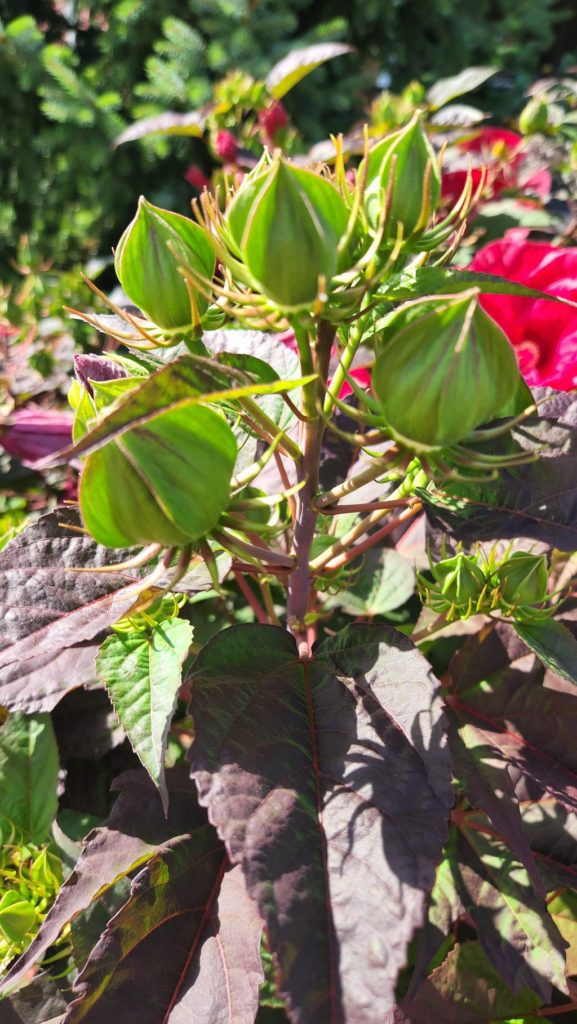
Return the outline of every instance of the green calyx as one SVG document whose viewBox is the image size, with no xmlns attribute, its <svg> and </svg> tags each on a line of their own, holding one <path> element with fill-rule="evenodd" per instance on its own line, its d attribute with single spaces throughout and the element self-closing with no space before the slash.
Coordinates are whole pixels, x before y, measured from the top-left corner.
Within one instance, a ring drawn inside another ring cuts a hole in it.
<svg viewBox="0 0 577 1024">
<path fill-rule="evenodd" d="M 201 538 L 214 528 L 229 502 L 231 480 L 236 457 L 236 441 L 230 426 L 218 412 L 203 406 L 196 405 L 171 410 L 160 414 L 143 425 L 128 430 L 88 457 L 82 474 L 79 495 L 81 511 L 85 526 L 97 542 L 109 547 L 122 547 L 155 543 L 167 546 L 183 546 Z"/>
<path fill-rule="evenodd" d="M 387 219 L 389 236 L 396 236 L 399 223 L 403 226 L 404 239 L 423 232 L 439 204 L 441 193 L 441 174 L 437 158 L 421 122 L 421 115 L 417 111 L 408 124 L 379 143 L 369 152 L 367 162 L 367 186 L 365 194 L 365 208 L 369 222 L 373 227 L 377 227 L 385 211 Z"/>
<path fill-rule="evenodd" d="M 519 385 L 519 373 L 513 350 L 503 332 L 479 305 L 477 290 L 472 290 L 454 297 L 410 303 L 391 314 L 385 329 L 380 352 L 373 372 L 373 385 L 389 430 L 396 439 L 415 452 L 433 452 L 458 443 L 480 425 L 498 417 L 514 397 Z"/>
<path fill-rule="evenodd" d="M 435 564 L 431 563 L 430 567 L 434 582 L 430 582 L 422 573 L 418 573 L 418 583 L 423 599 L 437 612 L 446 614 L 448 620 L 467 617 L 480 608 L 487 590 L 487 576 L 474 557 L 460 552 L 452 557 L 446 558 Z"/>
<path fill-rule="evenodd" d="M 347 228 L 349 212 L 344 200 L 329 181 L 311 172 L 296 168 L 278 156 L 242 185 L 227 213 L 227 228 L 232 245 L 241 257 L 257 289 L 279 308 L 289 310 L 310 307 L 335 274 L 341 269 L 337 247 Z"/>
<path fill-rule="evenodd" d="M 135 217 L 122 236 L 115 253 L 115 271 L 126 294 L 154 324 L 165 330 L 187 329 L 198 323 L 198 318 L 207 309 L 207 301 L 199 294 L 190 289 L 179 268 L 189 269 L 207 281 L 212 279 L 215 267 L 215 252 L 208 234 L 190 219 L 154 206 L 141 196 Z"/>
<path fill-rule="evenodd" d="M 548 567 L 546 555 L 534 555 L 528 552 L 519 552 L 514 553 L 497 567 L 494 577 L 496 582 L 501 602 L 512 607 L 544 604 L 548 597 Z"/>
</svg>

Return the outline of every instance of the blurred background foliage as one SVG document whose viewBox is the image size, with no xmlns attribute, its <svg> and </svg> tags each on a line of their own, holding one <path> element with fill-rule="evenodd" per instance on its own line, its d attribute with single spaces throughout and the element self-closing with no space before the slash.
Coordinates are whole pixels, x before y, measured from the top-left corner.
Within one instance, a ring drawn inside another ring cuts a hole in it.
<svg viewBox="0 0 577 1024">
<path fill-rule="evenodd" d="M 502 118 L 519 113 L 524 89 L 549 63 L 553 69 L 562 51 L 565 66 L 577 60 L 577 17 L 563 0 L 521 0 L 513 7 L 505 0 L 479 0 L 472 6 L 449 0 L 426 4 L 419 0 L 257 0 L 67 0 L 0 0 L 0 102 L 3 120 L 0 138 L 0 281 L 10 281 L 23 235 L 37 263 L 66 267 L 95 255 L 107 256 L 132 214 L 138 193 L 144 193 L 155 203 L 187 213 L 193 190 L 183 175 L 191 163 L 211 174 L 211 152 L 198 137 L 152 137 L 114 148 L 113 139 L 133 121 L 168 110 L 185 113 L 209 103 L 215 85 L 234 67 L 262 79 L 274 63 L 296 47 L 329 40 L 350 43 L 357 51 L 319 68 L 288 95 L 285 106 L 305 146 L 356 123 L 382 87 L 398 90 L 415 78 L 427 84 L 472 64 L 497 64 L 503 70 L 487 86 L 487 108 Z"/>
</svg>

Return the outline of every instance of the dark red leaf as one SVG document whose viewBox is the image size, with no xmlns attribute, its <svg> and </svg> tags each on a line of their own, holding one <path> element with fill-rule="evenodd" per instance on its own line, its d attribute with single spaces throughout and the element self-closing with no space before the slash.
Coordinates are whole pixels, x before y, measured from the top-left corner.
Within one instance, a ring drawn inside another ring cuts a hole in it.
<svg viewBox="0 0 577 1024">
<path fill-rule="evenodd" d="M 139 578 L 136 572 L 113 572 L 114 563 L 127 558 L 127 550 L 110 550 L 97 545 L 88 535 L 78 531 L 79 520 L 75 511 L 63 509 L 40 518 L 8 545 L 0 554 L 0 614 L 3 624 L 0 646 L 0 704 L 13 710 L 35 711 L 50 710 L 67 691 L 94 679 L 94 662 L 98 644 L 95 639 L 134 604 L 136 596 L 130 586 Z M 111 565 L 111 571 L 94 573 L 74 570 L 101 567 Z"/>
<path fill-rule="evenodd" d="M 264 978 L 259 950 L 262 925 L 256 906 L 247 894 L 240 867 L 226 873 L 227 857 L 211 826 L 205 825 L 164 845 L 134 881 L 129 900 L 109 924 L 78 979 L 74 991 L 77 996 L 65 1018 L 65 1024 L 108 1024 L 112 1021 L 138 1020 L 139 1024 L 174 1024 L 187 1020 L 199 1024 L 253 1024 L 258 1008 L 258 989 Z"/>
<path fill-rule="evenodd" d="M 520 671 L 510 669 L 489 680 L 479 682 L 450 697 L 449 701 L 460 724 L 473 724 L 477 731 L 478 744 L 485 746 L 481 757 L 495 763 L 504 762 L 558 801 L 569 810 L 577 810 L 577 746 L 573 740 L 577 723 L 577 695 L 543 687 L 535 678 Z"/>
<path fill-rule="evenodd" d="M 160 845 L 176 835 L 183 834 L 206 820 L 206 813 L 198 807 L 195 790 L 183 766 L 167 771 L 167 783 L 170 799 L 168 818 L 165 818 L 157 789 L 144 771 L 136 770 L 124 773 L 114 784 L 120 791 L 108 820 L 103 826 L 92 831 L 86 838 L 82 853 L 71 876 L 66 880 L 35 939 L 4 978 L 1 987 L 8 986 L 23 976 L 57 938 L 64 925 L 96 898 L 98 893 L 151 857 Z"/>
<path fill-rule="evenodd" d="M 270 946 L 278 959 L 280 988 L 289 1003 L 292 1019 L 303 1024 L 379 1024 L 393 1005 L 398 971 L 405 964 L 408 942 L 423 918 L 426 895 L 433 885 L 435 866 L 440 861 L 452 796 L 442 714 L 431 668 L 407 638 L 387 626 L 351 626 L 319 648 L 311 662 L 300 661 L 291 635 L 277 627 L 251 625 L 229 628 L 208 643 L 193 666 L 192 708 L 197 736 L 189 754 L 201 799 L 235 863 L 242 863 L 249 891 L 265 916 Z"/>
</svg>

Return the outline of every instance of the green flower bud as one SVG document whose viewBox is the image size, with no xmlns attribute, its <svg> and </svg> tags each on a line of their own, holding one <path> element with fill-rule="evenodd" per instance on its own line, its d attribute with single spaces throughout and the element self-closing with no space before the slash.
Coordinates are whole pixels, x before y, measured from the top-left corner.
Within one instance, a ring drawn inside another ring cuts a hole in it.
<svg viewBox="0 0 577 1024">
<path fill-rule="evenodd" d="M 547 559 L 545 555 L 534 555 L 530 553 L 518 551 L 514 553 L 498 567 L 495 574 L 500 596 L 506 604 L 512 606 L 542 604 L 548 597 L 548 570 Z"/>
<path fill-rule="evenodd" d="M 482 570 L 472 557 L 459 552 L 456 556 L 443 560 L 432 567 L 433 575 L 440 588 L 440 593 L 449 605 L 464 610 L 477 603 L 486 584 L 486 577 Z"/>
<path fill-rule="evenodd" d="M 141 196 L 135 217 L 122 236 L 115 253 L 115 269 L 119 280 L 127 295 L 153 323 L 166 330 L 190 328 L 194 319 L 193 306 L 187 284 L 178 267 L 190 268 L 209 281 L 213 278 L 215 266 L 215 253 L 209 237 L 205 231 L 188 218 L 154 206 Z M 200 294 L 194 293 L 194 300 L 200 314 L 207 308 L 207 301 Z"/>
<path fill-rule="evenodd" d="M 296 309 L 310 306 L 316 299 L 319 288 L 319 278 L 323 277 L 328 281 L 339 270 L 337 246 L 347 227 L 349 212 L 342 197 L 328 180 L 308 171 L 297 168 L 276 157 L 272 163 L 242 185 L 227 213 L 227 227 L 231 242 L 242 258 L 257 288 L 281 309 Z"/>
<path fill-rule="evenodd" d="M 198 405 L 191 407 L 182 407 L 162 413 L 138 427 L 133 427 L 88 456 L 81 478 L 79 494 L 80 506 L 85 526 L 97 542 L 110 547 L 123 547 L 153 543 L 182 546 L 200 538 L 214 528 L 229 502 L 230 484 L 236 457 L 236 441 L 232 430 L 224 418 L 212 409 Z"/>
<path fill-rule="evenodd" d="M 548 106 L 542 97 L 536 96 L 532 96 L 519 116 L 519 129 L 523 135 L 542 132 L 546 131 L 548 127 Z"/>
<path fill-rule="evenodd" d="M 402 307 L 389 316 L 384 335 L 384 342 L 373 372 L 373 386 L 382 408 L 388 428 L 395 438 L 416 452 L 434 451 L 459 442 L 480 425 L 496 418 L 514 397 L 519 384 L 519 372 L 513 350 L 502 330 L 478 305 L 478 293 L 474 290 L 442 301 L 428 299 Z"/>
<path fill-rule="evenodd" d="M 367 186 L 365 194 L 365 207 L 368 219 L 372 226 L 377 227 L 387 196 L 390 192 L 389 235 L 396 235 L 399 221 L 403 224 L 405 238 L 424 230 L 439 204 L 441 193 L 441 175 L 438 161 L 417 112 L 403 128 L 384 139 L 369 152 L 367 166 Z"/>
</svg>

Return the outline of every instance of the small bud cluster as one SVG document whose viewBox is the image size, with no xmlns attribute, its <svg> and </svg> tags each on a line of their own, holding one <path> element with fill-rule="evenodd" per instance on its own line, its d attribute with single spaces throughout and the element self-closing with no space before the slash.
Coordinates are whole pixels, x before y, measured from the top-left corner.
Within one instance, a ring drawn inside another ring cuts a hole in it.
<svg viewBox="0 0 577 1024">
<path fill-rule="evenodd" d="M 523 551 L 508 553 L 499 561 L 493 553 L 488 556 L 483 553 L 469 554 L 459 551 L 455 556 L 443 559 L 436 563 L 430 562 L 430 575 L 418 573 L 418 585 L 422 600 L 437 613 L 444 615 L 447 621 L 468 618 L 471 614 L 500 612 L 505 617 L 521 620 L 540 618 L 550 613 L 547 603 L 552 596 L 548 590 L 548 566 L 546 556 Z"/>
<path fill-rule="evenodd" d="M 52 903 L 63 881 L 62 865 L 60 859 L 44 847 L 39 847 L 31 843 L 20 845 L 12 843 L 5 844 L 0 859 L 0 868 L 3 880 L 0 902 L 0 970 L 6 968 L 12 959 L 26 948 L 38 930 Z"/>
</svg>

